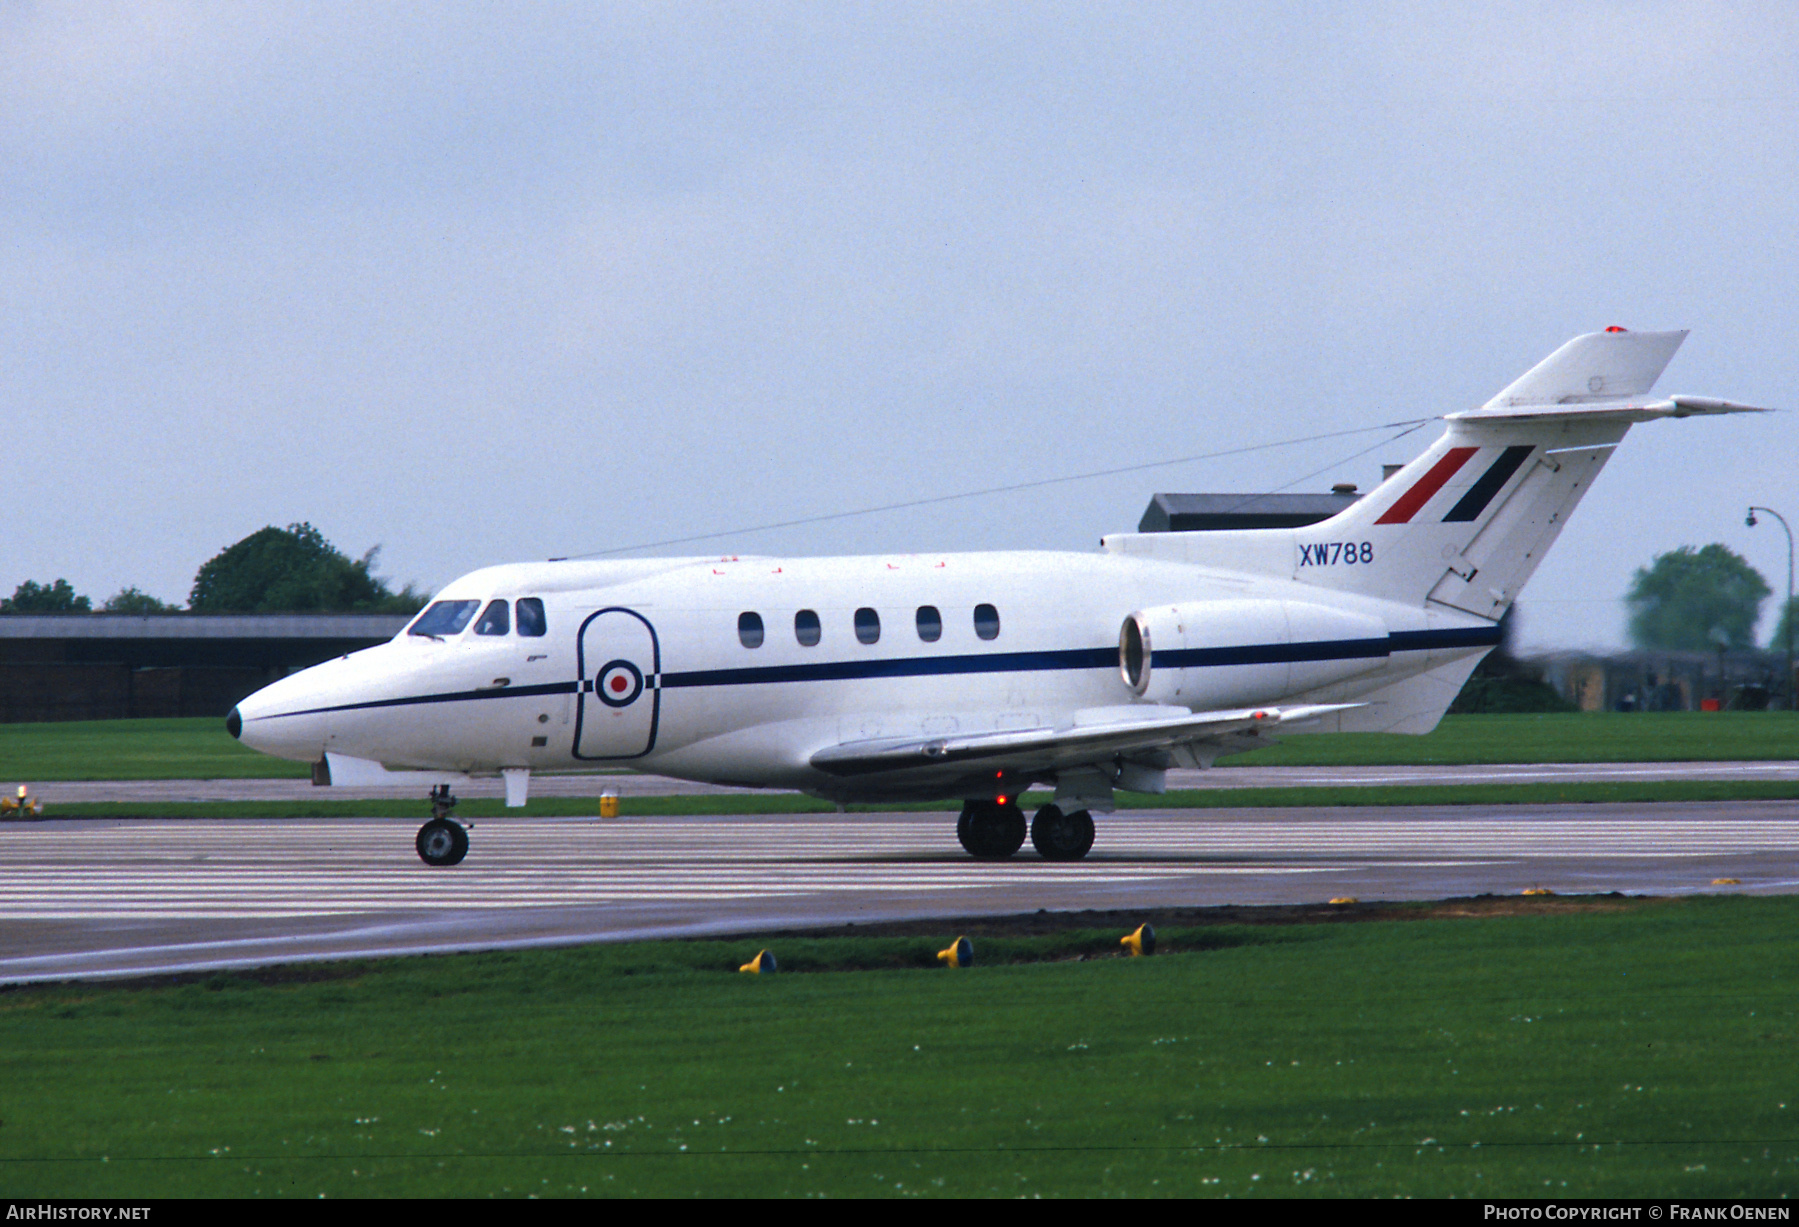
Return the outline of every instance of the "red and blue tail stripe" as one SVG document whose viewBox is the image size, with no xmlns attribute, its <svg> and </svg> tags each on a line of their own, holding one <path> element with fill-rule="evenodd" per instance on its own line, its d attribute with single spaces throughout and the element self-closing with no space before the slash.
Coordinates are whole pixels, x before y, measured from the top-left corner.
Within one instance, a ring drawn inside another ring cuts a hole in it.
<svg viewBox="0 0 1799 1227">
<path fill-rule="evenodd" d="M 1464 522 L 1476 519 L 1534 449 L 1533 445 L 1508 446 L 1496 461 L 1474 484 L 1444 518 L 1444 522 Z"/>
<path fill-rule="evenodd" d="M 1444 517 L 1443 523 L 1474 521 L 1522 465 L 1535 446 L 1523 445 L 1506 447 L 1501 454 Z M 1458 447 L 1451 449 L 1417 482 L 1396 500 L 1390 508 L 1376 520 L 1376 524 L 1408 524 L 1413 517 L 1473 456 L 1479 449 L 1475 447 Z"/>
<path fill-rule="evenodd" d="M 1427 472 L 1425 476 L 1402 495 L 1375 523 L 1380 524 L 1407 524 L 1412 517 L 1479 449 L 1474 447 L 1452 448 Z"/>
</svg>

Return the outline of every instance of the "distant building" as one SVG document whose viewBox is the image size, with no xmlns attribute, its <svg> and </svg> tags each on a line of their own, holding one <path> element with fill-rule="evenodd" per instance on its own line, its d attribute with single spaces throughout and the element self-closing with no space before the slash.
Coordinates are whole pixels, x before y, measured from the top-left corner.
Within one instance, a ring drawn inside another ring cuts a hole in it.
<svg viewBox="0 0 1799 1227">
<path fill-rule="evenodd" d="M 1178 532 L 1300 527 L 1325 520 L 1352 505 L 1359 497 L 1353 485 L 1343 485 L 1326 494 L 1156 493 L 1139 522 L 1138 532 Z"/>
<path fill-rule="evenodd" d="M 1717 652 L 1632 650 L 1613 653 L 1557 652 L 1535 657 L 1529 662 L 1542 668 L 1545 679 L 1563 697 L 1585 711 L 1699 711 L 1709 699 L 1725 709 L 1758 709 L 1784 706 L 1787 690 L 1780 679 L 1785 667 L 1784 653 L 1753 651 Z"/>
<path fill-rule="evenodd" d="M 292 671 L 393 638 L 411 620 L 409 615 L 337 614 L 211 615 L 180 614 L 143 616 L 89 614 L 81 615 L 0 615 L 0 723 L 181 716 L 224 716 L 239 699 Z"/>
</svg>

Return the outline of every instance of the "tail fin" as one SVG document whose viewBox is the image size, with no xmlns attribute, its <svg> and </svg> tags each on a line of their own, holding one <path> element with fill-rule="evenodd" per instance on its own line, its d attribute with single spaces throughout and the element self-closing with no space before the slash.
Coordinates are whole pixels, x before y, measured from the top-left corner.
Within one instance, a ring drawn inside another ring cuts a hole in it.
<svg viewBox="0 0 1799 1227">
<path fill-rule="evenodd" d="M 1478 410 L 1448 415 L 1448 430 L 1431 448 L 1351 507 L 1328 520 L 1295 531 L 1294 579 L 1411 604 L 1427 602 L 1497 620 L 1510 606 L 1631 424 L 1657 417 L 1756 410 L 1727 402 L 1678 397 L 1653 402 L 1644 399 L 1687 333 L 1639 333 L 1612 330 L 1574 338 Z"/>
<path fill-rule="evenodd" d="M 1646 396 L 1688 334 L 1684 331 L 1635 334 L 1619 328 L 1601 332 L 1586 334 L 1570 340 L 1495 396 L 1483 408 L 1491 410 L 1526 405 L 1561 405 L 1594 404 Z"/>
</svg>

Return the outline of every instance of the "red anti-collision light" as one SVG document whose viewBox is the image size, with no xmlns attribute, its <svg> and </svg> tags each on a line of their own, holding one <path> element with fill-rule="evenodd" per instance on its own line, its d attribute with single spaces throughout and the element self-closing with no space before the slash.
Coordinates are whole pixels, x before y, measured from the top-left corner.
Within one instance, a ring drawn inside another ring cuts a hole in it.
<svg viewBox="0 0 1799 1227">
<path fill-rule="evenodd" d="M 1604 330 L 1608 333 L 1624 333 L 1628 331 L 1626 328 L 1619 326 L 1609 326 Z"/>
</svg>

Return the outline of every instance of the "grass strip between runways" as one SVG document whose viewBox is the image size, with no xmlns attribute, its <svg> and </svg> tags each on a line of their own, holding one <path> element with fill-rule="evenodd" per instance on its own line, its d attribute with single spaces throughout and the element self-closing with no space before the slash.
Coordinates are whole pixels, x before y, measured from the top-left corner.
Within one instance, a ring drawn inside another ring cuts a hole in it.
<svg viewBox="0 0 1799 1227">
<path fill-rule="evenodd" d="M 975 966 L 948 970 L 933 958 L 958 928 L 654 943 L 308 965 L 177 981 L 36 986 L 0 993 L 0 1195 L 12 1197 L 576 1195 L 1214 1195 L 1668 1197 L 1782 1196 L 1799 1180 L 1799 985 L 1793 954 L 1799 898 L 1559 901 L 1544 912 L 1350 923 L 1194 924 L 1170 916 L 1154 958 L 1113 958 L 1122 925 L 1010 936 L 975 928 Z M 735 972 L 762 945 L 788 970 L 755 977 Z"/>
<path fill-rule="evenodd" d="M 1436 730 L 1425 736 L 1366 733 L 1295 735 L 1272 747 L 1228 760 L 1243 765 L 1389 765 L 1778 760 L 1799 758 L 1799 714 L 1787 712 L 1510 714 L 1446 716 Z M 221 719 L 189 718 L 0 725 L 0 783 L 117 779 L 306 778 L 309 765 L 260 755 L 228 736 Z"/>
</svg>

